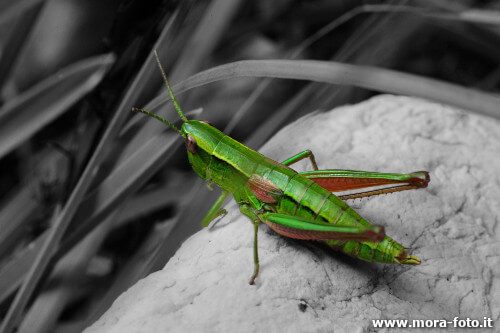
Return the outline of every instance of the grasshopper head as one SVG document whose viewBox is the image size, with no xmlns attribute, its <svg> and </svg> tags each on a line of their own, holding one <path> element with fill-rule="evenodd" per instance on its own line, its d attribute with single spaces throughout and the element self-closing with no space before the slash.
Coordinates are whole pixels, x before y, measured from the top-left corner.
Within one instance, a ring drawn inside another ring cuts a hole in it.
<svg viewBox="0 0 500 333">
<path fill-rule="evenodd" d="M 181 134 L 184 137 L 189 160 L 195 172 L 203 179 L 209 179 L 208 169 L 214 150 L 224 135 L 223 133 L 211 125 L 208 121 L 189 120 L 182 125 Z"/>
<path fill-rule="evenodd" d="M 210 161 L 215 148 L 222 138 L 225 135 L 206 121 L 188 120 L 182 111 L 178 103 L 156 52 L 156 51 L 154 53 L 156 61 L 159 67 L 172 102 L 180 117 L 183 122 L 181 129 L 177 128 L 174 124 L 157 115 L 142 109 L 135 108 L 131 109 L 136 112 L 144 113 L 161 121 L 176 131 L 184 138 L 190 163 L 197 174 L 203 179 L 210 179 L 209 170 Z"/>
<path fill-rule="evenodd" d="M 151 112 L 142 109 L 132 108 L 134 112 L 144 113 L 161 121 L 179 133 L 184 138 L 189 161 L 196 173 L 203 179 L 210 179 L 208 172 L 208 168 L 210 164 L 212 154 L 220 140 L 225 135 L 206 121 L 190 120 L 185 120 L 180 130 L 174 124 Z"/>
</svg>

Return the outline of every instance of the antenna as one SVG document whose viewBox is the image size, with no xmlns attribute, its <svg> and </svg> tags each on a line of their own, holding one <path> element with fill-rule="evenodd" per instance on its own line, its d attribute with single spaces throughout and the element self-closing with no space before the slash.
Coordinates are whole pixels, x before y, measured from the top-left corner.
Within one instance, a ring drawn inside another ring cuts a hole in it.
<svg viewBox="0 0 500 333">
<path fill-rule="evenodd" d="M 177 111 L 181 118 L 184 122 L 187 122 L 188 120 L 183 113 L 177 100 L 173 92 L 169 82 L 166 75 L 165 71 L 161 63 L 158 55 L 156 50 L 154 50 L 154 55 L 157 63 L 161 72 L 164 81 L 168 91 L 171 99 Z"/>
<path fill-rule="evenodd" d="M 157 115 L 148 111 L 141 109 L 133 107 L 132 110 L 133 111 L 138 113 L 142 113 L 157 119 L 162 122 L 168 125 L 168 126 L 176 131 L 184 137 L 183 133 L 172 123 Z"/>
</svg>

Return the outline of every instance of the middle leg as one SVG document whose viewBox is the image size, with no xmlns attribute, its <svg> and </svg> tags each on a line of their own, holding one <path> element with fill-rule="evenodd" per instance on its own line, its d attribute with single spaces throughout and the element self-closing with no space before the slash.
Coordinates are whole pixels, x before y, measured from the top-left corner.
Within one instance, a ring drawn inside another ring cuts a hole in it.
<svg viewBox="0 0 500 333">
<path fill-rule="evenodd" d="M 299 153 L 281 163 L 286 166 L 293 164 L 305 158 L 310 158 L 312 165 L 314 170 L 318 170 L 317 164 L 314 155 L 311 150 L 305 150 L 300 153 Z"/>
<path fill-rule="evenodd" d="M 255 284 L 255 280 L 258 275 L 260 266 L 259 267 L 258 246 L 258 228 L 260 221 L 259 217 L 249 205 L 243 204 L 239 206 L 241 213 L 246 216 L 251 220 L 254 225 L 254 250 L 253 248 L 254 256 L 254 272 L 249 281 L 250 286 Z"/>
</svg>

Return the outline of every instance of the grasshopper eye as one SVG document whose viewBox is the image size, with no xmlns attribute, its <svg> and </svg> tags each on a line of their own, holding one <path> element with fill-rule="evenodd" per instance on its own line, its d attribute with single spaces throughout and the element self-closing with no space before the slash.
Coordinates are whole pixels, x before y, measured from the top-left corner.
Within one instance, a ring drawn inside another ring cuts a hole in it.
<svg viewBox="0 0 500 333">
<path fill-rule="evenodd" d="M 188 134 L 185 142 L 187 150 L 192 153 L 196 153 L 197 148 L 197 144 L 195 138 Z"/>
<path fill-rule="evenodd" d="M 211 122 L 204 120 L 203 120 L 199 122 L 209 125 L 213 127 L 213 124 Z"/>
</svg>

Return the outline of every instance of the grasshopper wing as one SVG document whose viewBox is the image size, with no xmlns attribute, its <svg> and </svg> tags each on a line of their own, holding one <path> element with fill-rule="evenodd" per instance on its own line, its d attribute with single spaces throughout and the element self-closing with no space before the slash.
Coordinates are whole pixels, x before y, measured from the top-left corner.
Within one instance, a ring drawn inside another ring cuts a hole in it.
<svg viewBox="0 0 500 333">
<path fill-rule="evenodd" d="M 283 195 L 282 191 L 279 187 L 269 180 L 262 177 L 261 175 L 254 174 L 247 180 L 247 186 L 257 198 L 263 202 L 268 203 L 277 203 L 277 198 Z"/>
</svg>

